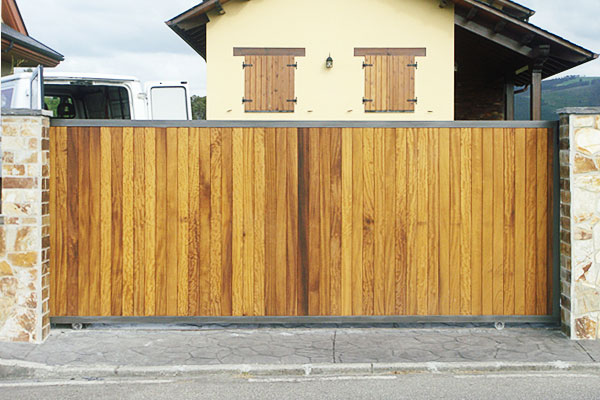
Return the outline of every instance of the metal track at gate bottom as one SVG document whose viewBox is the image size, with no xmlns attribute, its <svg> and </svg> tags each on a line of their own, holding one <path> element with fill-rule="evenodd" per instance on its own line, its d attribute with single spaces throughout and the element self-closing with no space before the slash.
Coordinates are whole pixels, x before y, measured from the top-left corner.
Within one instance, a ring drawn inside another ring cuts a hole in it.
<svg viewBox="0 0 600 400">
<path fill-rule="evenodd" d="M 457 324 L 480 323 L 494 323 L 498 322 L 520 324 L 532 323 L 537 324 L 551 324 L 556 325 L 560 323 L 560 317 L 549 315 L 544 316 L 262 316 L 258 317 L 254 316 L 200 317 L 188 317 L 180 316 L 176 317 L 162 316 L 129 317 L 117 316 L 113 317 L 99 316 L 70 316 L 50 317 L 51 324 L 160 324 L 166 325 L 175 324 L 207 325 L 216 324 L 255 325 L 302 324 L 420 324 L 436 323 Z"/>
</svg>

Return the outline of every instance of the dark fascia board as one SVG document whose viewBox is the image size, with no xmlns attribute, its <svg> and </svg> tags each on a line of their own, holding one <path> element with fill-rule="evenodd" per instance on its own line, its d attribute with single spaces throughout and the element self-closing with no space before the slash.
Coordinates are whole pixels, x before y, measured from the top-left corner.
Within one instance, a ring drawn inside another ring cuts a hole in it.
<svg viewBox="0 0 600 400">
<path fill-rule="evenodd" d="M 514 12 L 521 14 L 523 18 L 527 19 L 534 15 L 535 11 L 520 4 L 510 0 L 477 0 L 484 4 L 492 5 L 496 3 L 505 7 L 509 9 Z M 502 11 L 503 13 L 510 14 L 503 9 Z"/>
<path fill-rule="evenodd" d="M 57 61 L 64 61 L 64 56 L 40 42 L 29 36 L 24 35 L 3 23 L 1 25 L 1 32 L 2 38 L 20 45 L 28 49 Z"/>
</svg>

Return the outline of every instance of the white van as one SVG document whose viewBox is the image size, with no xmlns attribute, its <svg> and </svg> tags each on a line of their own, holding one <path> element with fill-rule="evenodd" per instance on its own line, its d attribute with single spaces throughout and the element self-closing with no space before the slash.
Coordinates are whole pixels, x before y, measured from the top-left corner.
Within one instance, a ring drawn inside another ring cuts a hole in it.
<svg viewBox="0 0 600 400">
<path fill-rule="evenodd" d="M 187 82 L 147 82 L 144 86 L 136 77 L 90 73 L 78 73 L 48 72 L 39 67 L 35 69 L 21 69 L 12 75 L 1 77 L 1 90 L 2 108 L 16 108 L 45 109 L 52 110 L 54 118 L 69 119 L 77 119 L 188 120 L 192 120 L 190 95 Z"/>
</svg>

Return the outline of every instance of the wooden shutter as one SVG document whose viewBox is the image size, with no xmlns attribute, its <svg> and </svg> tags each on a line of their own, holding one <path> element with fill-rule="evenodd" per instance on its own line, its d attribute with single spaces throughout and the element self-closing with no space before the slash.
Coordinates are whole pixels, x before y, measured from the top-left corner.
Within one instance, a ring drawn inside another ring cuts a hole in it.
<svg viewBox="0 0 600 400">
<path fill-rule="evenodd" d="M 280 55 L 273 56 L 269 55 L 247 55 L 244 62 L 245 78 L 245 89 L 244 100 L 246 112 L 293 112 L 295 103 L 294 90 L 295 68 L 295 60 L 294 56 Z"/>
<path fill-rule="evenodd" d="M 364 63 L 365 75 L 365 111 L 370 112 L 410 112 L 415 110 L 415 60 L 415 56 L 399 55 L 366 55 Z"/>
</svg>

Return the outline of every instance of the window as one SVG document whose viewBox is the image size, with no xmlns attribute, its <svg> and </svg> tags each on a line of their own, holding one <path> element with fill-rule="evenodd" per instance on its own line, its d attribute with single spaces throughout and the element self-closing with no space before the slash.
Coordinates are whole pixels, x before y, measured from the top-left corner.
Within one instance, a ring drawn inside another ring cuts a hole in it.
<svg viewBox="0 0 600 400">
<path fill-rule="evenodd" d="M 297 65 L 295 58 L 305 56 L 305 50 L 296 48 L 234 48 L 234 56 L 245 56 L 242 66 L 245 77 L 244 96 L 243 101 L 246 112 L 293 112 L 297 101 L 294 88 Z"/>
<path fill-rule="evenodd" d="M 418 65 L 415 58 L 426 55 L 426 49 L 422 48 L 355 48 L 355 56 L 364 56 L 363 67 L 365 74 L 365 87 L 363 100 L 366 112 L 414 112 L 416 104 L 418 100 L 415 94 L 415 76 Z"/>
<path fill-rule="evenodd" d="M 12 100 L 13 96 L 14 88 L 10 88 L 2 89 L 1 92 L 1 107 L 4 108 L 10 108 L 12 104 Z"/>
<path fill-rule="evenodd" d="M 165 86 L 159 86 L 150 88 L 150 102 L 152 115 L 152 119 L 159 120 L 183 120 L 188 119 L 187 110 L 187 96 L 185 87 Z"/>
</svg>

